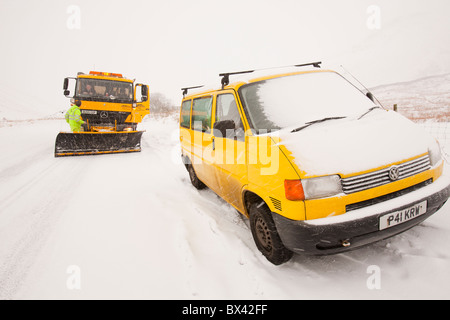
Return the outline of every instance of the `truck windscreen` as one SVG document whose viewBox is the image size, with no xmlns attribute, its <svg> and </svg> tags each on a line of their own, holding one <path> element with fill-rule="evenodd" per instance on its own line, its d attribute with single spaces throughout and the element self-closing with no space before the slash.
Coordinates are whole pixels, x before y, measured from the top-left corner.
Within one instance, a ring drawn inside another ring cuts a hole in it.
<svg viewBox="0 0 450 320">
<path fill-rule="evenodd" d="M 79 78 L 77 82 L 76 93 L 75 98 L 77 99 L 89 101 L 111 102 L 122 103 L 133 103 L 133 85 L 129 82 L 105 80 L 83 78 Z"/>
</svg>

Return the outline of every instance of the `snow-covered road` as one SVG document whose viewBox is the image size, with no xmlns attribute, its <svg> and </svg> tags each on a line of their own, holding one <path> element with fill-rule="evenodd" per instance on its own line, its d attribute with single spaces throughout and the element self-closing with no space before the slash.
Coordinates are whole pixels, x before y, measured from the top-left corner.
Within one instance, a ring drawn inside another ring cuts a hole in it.
<svg viewBox="0 0 450 320">
<path fill-rule="evenodd" d="M 53 158 L 54 141 L 58 131 L 68 129 L 62 120 L 23 122 L 0 128 L 0 277 L 0 299 L 437 299 L 450 299 L 450 203 L 422 224 L 398 236 L 349 253 L 323 257 L 309 257 L 295 256 L 290 262 L 278 267 L 272 265 L 257 251 L 246 222 L 234 209 L 209 190 L 198 191 L 191 186 L 186 170 L 179 162 L 178 153 L 177 122 L 170 118 L 157 119 L 151 118 L 141 124 L 141 129 L 145 129 L 142 153 L 60 158 Z M 380 280 L 374 288 L 374 275 Z"/>
</svg>

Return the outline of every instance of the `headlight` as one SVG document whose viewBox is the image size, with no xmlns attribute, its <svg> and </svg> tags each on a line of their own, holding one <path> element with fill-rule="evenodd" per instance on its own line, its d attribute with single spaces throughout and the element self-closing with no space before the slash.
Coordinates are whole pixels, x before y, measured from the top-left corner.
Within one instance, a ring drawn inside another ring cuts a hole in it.
<svg viewBox="0 0 450 320">
<path fill-rule="evenodd" d="M 301 179 L 304 190 L 305 195 L 305 199 L 313 199 L 329 197 L 337 194 L 342 193 L 342 189 L 341 180 L 338 175 L 332 175 L 330 176 L 326 176 L 314 178 L 305 179 Z"/>
<path fill-rule="evenodd" d="M 432 167 L 439 163 L 442 159 L 442 156 L 440 146 L 438 141 L 436 139 L 436 142 L 430 146 L 428 150 L 430 161 Z"/>
</svg>

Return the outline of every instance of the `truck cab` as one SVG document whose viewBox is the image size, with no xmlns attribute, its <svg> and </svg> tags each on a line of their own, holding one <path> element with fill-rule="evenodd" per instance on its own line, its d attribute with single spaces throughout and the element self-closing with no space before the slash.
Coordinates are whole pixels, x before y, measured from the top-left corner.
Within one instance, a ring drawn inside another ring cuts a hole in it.
<svg viewBox="0 0 450 320">
<path fill-rule="evenodd" d="M 149 93 L 148 86 L 140 83 L 134 84 L 134 80 L 124 78 L 122 74 L 92 71 L 89 74 L 79 73 L 76 78 L 65 78 L 64 83 L 64 95 L 83 102 L 80 107 L 82 118 L 85 123 L 83 126 L 85 131 L 97 131 L 101 130 L 120 131 L 135 131 L 138 123 L 140 123 L 145 116 L 149 114 Z M 75 80 L 73 96 L 70 96 L 69 83 L 71 80 Z"/>
</svg>

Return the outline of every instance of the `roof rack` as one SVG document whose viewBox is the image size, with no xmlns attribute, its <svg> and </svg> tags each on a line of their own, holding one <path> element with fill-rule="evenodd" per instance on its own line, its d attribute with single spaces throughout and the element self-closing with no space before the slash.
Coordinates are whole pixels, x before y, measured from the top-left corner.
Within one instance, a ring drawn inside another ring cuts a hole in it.
<svg viewBox="0 0 450 320">
<path fill-rule="evenodd" d="M 320 62 L 316 62 L 308 63 L 304 64 L 294 65 L 294 67 L 298 67 L 309 66 L 311 65 L 317 68 L 320 68 L 320 64 L 323 62 L 318 61 Z"/>
<path fill-rule="evenodd" d="M 188 90 L 193 89 L 195 89 L 203 87 L 203 85 L 199 85 L 201 86 L 197 86 L 189 87 L 181 88 L 183 96 L 184 98 L 187 95 L 188 91 Z"/>
<path fill-rule="evenodd" d="M 223 78 L 221 79 L 222 89 L 229 84 L 229 76 L 231 75 L 242 74 L 251 73 L 255 71 L 256 70 L 250 70 L 246 71 L 240 71 L 238 72 L 222 73 L 218 75 Z"/>
<path fill-rule="evenodd" d="M 221 79 L 222 89 L 229 84 L 229 76 L 231 75 L 244 74 L 251 73 L 255 71 L 271 69 L 275 69 L 273 68 L 266 68 L 264 69 L 259 69 L 243 71 L 224 73 L 220 73 L 219 76 L 223 78 Z M 290 66 L 297 67 L 312 66 L 318 68 L 320 68 L 321 61 L 317 62 L 314 62 L 302 64 L 287 66 L 284 67 L 292 67 Z M 284 68 L 282 67 L 275 67 L 278 68 Z"/>
</svg>

